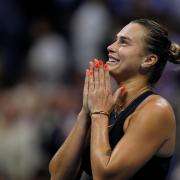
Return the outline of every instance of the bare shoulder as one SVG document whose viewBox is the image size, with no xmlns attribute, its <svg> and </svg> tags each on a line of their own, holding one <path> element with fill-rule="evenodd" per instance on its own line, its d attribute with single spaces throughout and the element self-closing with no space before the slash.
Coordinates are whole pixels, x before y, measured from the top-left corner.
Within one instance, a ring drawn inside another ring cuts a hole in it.
<svg viewBox="0 0 180 180">
<path fill-rule="evenodd" d="M 143 112 L 147 115 L 159 117 L 163 117 L 164 120 L 170 120 L 168 121 L 173 122 L 175 119 L 174 112 L 172 107 L 170 103 L 163 97 L 159 95 L 153 95 L 151 96 L 150 96 L 141 104 L 137 110 L 137 112 Z"/>
<path fill-rule="evenodd" d="M 158 95 L 152 95 L 142 102 L 130 119 L 129 125 L 138 126 L 142 125 L 142 127 L 147 127 L 148 129 L 161 130 L 165 130 L 167 134 L 171 133 L 175 128 L 176 124 L 175 121 L 175 117 L 174 112 L 171 105 L 170 104 L 166 99 Z"/>
<path fill-rule="evenodd" d="M 160 123 L 165 123 L 165 121 L 168 126 L 171 124 L 174 125 L 175 121 L 175 117 L 173 109 L 170 103 L 163 97 L 159 95 L 151 95 L 153 96 L 149 96 L 139 107 L 139 109 L 137 109 L 137 113 L 144 113 L 147 117 L 151 117 L 151 121 L 156 121 Z"/>
</svg>

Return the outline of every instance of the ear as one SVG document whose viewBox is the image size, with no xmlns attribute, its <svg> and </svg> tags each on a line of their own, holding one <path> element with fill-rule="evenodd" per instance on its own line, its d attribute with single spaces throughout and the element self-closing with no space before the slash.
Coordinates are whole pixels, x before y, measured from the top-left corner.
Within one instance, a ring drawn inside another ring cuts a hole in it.
<svg viewBox="0 0 180 180">
<path fill-rule="evenodd" d="M 151 54 L 147 55 L 146 57 L 144 57 L 142 62 L 140 66 L 140 70 L 139 68 L 141 74 L 145 74 L 149 73 L 154 66 L 157 62 L 158 60 L 158 56 L 155 54 Z"/>
<path fill-rule="evenodd" d="M 144 58 L 142 63 L 141 66 L 142 69 L 148 69 L 152 67 L 156 64 L 158 60 L 158 56 L 155 54 L 151 54 L 149 55 Z"/>
</svg>

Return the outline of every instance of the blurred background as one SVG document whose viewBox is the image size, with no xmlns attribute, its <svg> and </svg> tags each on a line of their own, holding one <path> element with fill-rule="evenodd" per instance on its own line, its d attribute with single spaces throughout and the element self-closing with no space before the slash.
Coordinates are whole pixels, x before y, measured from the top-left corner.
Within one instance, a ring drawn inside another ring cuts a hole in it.
<svg viewBox="0 0 180 180">
<path fill-rule="evenodd" d="M 120 31 L 122 27 L 134 19 L 141 18 L 150 18 L 156 20 L 168 28 L 171 40 L 180 44 L 180 0 L 82 0 L 0 0 L 0 180 L 46 180 L 50 178 L 48 171 L 48 163 L 54 154 L 63 142 L 75 122 L 76 116 L 81 107 L 85 70 L 88 66 L 88 62 L 95 57 L 106 61 L 107 57 L 107 46 L 114 40 L 116 33 Z M 169 100 L 173 107 L 176 114 L 177 124 L 177 143 L 175 155 L 172 162 L 169 176 L 169 180 L 180 180 L 180 140 L 180 100 L 180 66 L 176 66 L 168 63 L 163 76 L 155 87 L 156 91 Z"/>
</svg>

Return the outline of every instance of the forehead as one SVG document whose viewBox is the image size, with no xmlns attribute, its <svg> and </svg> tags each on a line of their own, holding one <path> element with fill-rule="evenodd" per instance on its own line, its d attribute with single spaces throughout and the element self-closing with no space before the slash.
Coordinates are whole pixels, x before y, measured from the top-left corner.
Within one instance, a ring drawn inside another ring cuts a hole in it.
<svg viewBox="0 0 180 180">
<path fill-rule="evenodd" d="M 144 41 L 146 34 L 147 33 L 145 27 L 144 27 L 141 25 L 137 23 L 130 23 L 124 27 L 117 35 L 117 37 L 121 37 L 122 36 L 127 37 L 133 42 L 140 42 Z"/>
</svg>

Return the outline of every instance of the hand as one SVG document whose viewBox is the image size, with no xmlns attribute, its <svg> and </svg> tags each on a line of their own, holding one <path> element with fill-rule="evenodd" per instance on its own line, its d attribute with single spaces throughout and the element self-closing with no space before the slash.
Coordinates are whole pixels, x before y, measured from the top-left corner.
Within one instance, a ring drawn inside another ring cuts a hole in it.
<svg viewBox="0 0 180 180">
<path fill-rule="evenodd" d="M 90 67 L 88 79 L 89 86 L 88 101 L 88 105 L 90 112 L 100 111 L 104 111 L 105 112 L 110 113 L 114 107 L 116 103 L 122 94 L 122 92 L 124 89 L 124 87 L 120 87 L 114 94 L 113 96 L 112 91 L 111 85 L 109 72 L 108 68 L 108 64 L 103 65 L 103 63 L 104 62 L 100 61 L 94 64 L 93 66 L 93 62 L 90 62 Z"/>
<path fill-rule="evenodd" d="M 85 114 L 89 114 L 90 110 L 89 112 L 88 102 L 88 98 L 89 84 L 89 71 L 90 70 L 86 69 L 85 82 L 84 82 L 83 97 L 83 103 L 81 111 L 82 112 Z"/>
<path fill-rule="evenodd" d="M 93 72 L 89 72 L 91 71 L 88 69 L 86 69 L 86 73 L 84 85 L 83 94 L 83 105 L 81 111 L 82 113 L 86 114 L 86 115 L 90 113 L 89 107 L 88 104 L 89 87 L 89 76 L 91 76 Z M 95 59 L 91 62 L 90 61 L 90 65 L 92 63 L 93 64 L 94 62 L 94 64 L 98 62 L 98 61 L 99 60 Z"/>
</svg>

